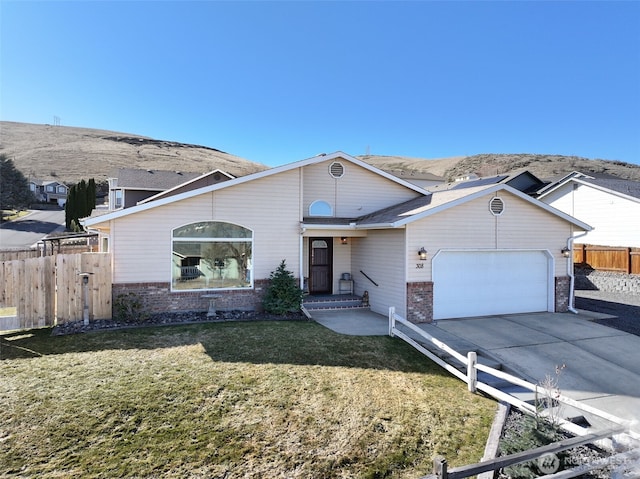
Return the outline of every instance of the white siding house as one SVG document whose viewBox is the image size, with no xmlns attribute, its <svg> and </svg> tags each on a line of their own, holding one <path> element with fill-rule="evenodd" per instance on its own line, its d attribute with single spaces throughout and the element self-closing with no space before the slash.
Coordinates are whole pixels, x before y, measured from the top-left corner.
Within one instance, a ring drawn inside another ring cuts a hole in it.
<svg viewBox="0 0 640 479">
<path fill-rule="evenodd" d="M 601 179 L 586 175 L 576 173 L 555 184 L 548 188 L 539 196 L 540 200 L 566 213 L 591 225 L 594 229 L 576 239 L 576 243 L 618 247 L 640 247 L 640 182 L 607 178 Z"/>
<path fill-rule="evenodd" d="M 391 306 L 414 322 L 484 314 L 488 311 L 504 314 L 527 311 L 565 311 L 570 307 L 568 259 L 560 253 L 575 231 L 588 231 L 591 227 L 503 183 L 432 193 L 343 153 L 331 153 L 254 174 L 152 200 L 136 206 L 85 220 L 85 226 L 103 236 L 100 243 L 113 254 L 113 295 L 133 291 L 143 296 L 150 308 L 157 311 L 206 309 L 205 296 L 215 292 L 220 309 L 259 309 L 270 275 L 283 260 L 310 295 L 342 294 L 343 275 L 352 277 L 355 295 L 368 293 L 371 309 L 385 315 Z M 424 247 L 428 254 L 421 259 L 417 252 Z"/>
</svg>

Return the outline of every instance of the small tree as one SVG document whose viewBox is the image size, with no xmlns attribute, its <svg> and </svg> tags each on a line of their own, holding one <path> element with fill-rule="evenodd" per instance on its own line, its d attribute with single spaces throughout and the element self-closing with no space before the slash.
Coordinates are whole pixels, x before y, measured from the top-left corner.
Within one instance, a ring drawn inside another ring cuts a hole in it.
<svg viewBox="0 0 640 479">
<path fill-rule="evenodd" d="M 94 180 L 90 179 L 88 183 L 83 179 L 78 183 L 70 187 L 65 208 L 65 219 L 67 229 L 75 231 L 82 231 L 83 229 L 79 220 L 89 216 L 95 207 L 95 201 L 96 189 Z"/>
<path fill-rule="evenodd" d="M 293 273 L 287 270 L 285 260 L 282 261 L 276 271 L 271 273 L 270 278 L 270 283 L 268 287 L 263 301 L 263 305 L 266 312 L 274 314 L 283 315 L 289 312 L 299 311 L 303 297 L 303 290 L 297 286 Z"/>
<path fill-rule="evenodd" d="M 0 209 L 15 209 L 28 208 L 30 204 L 34 201 L 34 197 L 29 188 L 28 180 L 15 166 L 12 160 L 8 158 L 5 154 L 0 154 Z"/>
</svg>

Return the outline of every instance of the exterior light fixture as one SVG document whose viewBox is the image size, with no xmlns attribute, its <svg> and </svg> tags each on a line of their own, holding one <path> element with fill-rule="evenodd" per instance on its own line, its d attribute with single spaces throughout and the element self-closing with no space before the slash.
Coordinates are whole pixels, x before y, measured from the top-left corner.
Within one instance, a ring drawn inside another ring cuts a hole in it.
<svg viewBox="0 0 640 479">
<path fill-rule="evenodd" d="M 564 247 L 561 251 L 562 255 L 566 258 L 569 258 L 571 255 L 571 251 L 568 247 Z"/>
<path fill-rule="evenodd" d="M 348 240 L 347 237 L 341 237 L 340 240 L 341 244 L 345 245 L 348 244 Z"/>
<path fill-rule="evenodd" d="M 419 259 L 423 261 L 425 261 L 427 258 L 427 252 L 424 247 L 421 247 L 421 248 L 418 252 Z"/>
</svg>

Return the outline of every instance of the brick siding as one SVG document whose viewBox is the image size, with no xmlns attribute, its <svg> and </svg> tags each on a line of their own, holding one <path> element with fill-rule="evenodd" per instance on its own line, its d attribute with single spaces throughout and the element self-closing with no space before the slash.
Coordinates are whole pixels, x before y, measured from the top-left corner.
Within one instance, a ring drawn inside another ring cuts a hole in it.
<svg viewBox="0 0 640 479">
<path fill-rule="evenodd" d="M 171 291 L 170 283 L 130 283 L 112 284 L 112 296 L 114 301 L 121 294 L 134 293 L 139 296 L 147 312 L 154 313 L 184 311 L 207 311 L 209 306 L 209 299 L 202 296 L 206 295 L 215 294 L 219 296 L 215 303 L 218 310 L 225 310 L 262 311 L 262 301 L 269 279 L 254 280 L 254 289 L 227 290 Z"/>
<path fill-rule="evenodd" d="M 561 277 L 555 277 L 555 312 L 567 312 L 569 307 L 570 285 L 570 276 L 563 276 Z"/>
<path fill-rule="evenodd" d="M 407 319 L 414 323 L 429 323 L 433 321 L 433 282 L 412 282 L 407 284 Z"/>
</svg>

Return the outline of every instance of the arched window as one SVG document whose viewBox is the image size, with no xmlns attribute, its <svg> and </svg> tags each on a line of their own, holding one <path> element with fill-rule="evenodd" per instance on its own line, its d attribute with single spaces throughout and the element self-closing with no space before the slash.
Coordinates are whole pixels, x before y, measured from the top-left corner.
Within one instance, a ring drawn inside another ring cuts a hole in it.
<svg viewBox="0 0 640 479">
<path fill-rule="evenodd" d="M 232 223 L 211 221 L 193 223 L 174 229 L 172 235 L 172 289 L 184 290 L 252 288 L 252 256 L 253 234 L 251 230 Z"/>
<path fill-rule="evenodd" d="M 330 204 L 323 200 L 315 200 L 309 207 L 309 216 L 333 216 L 333 210 Z"/>
</svg>

